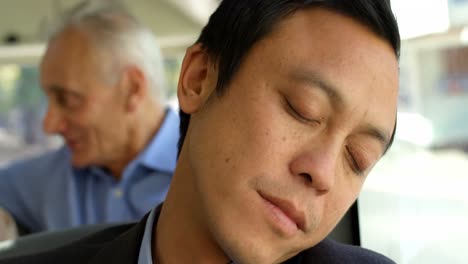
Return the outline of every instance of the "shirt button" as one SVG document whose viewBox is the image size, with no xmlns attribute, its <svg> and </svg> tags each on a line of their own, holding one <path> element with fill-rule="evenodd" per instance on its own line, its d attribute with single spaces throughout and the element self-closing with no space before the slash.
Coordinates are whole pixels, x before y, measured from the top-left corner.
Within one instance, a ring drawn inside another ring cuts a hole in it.
<svg viewBox="0 0 468 264">
<path fill-rule="evenodd" d="M 114 196 L 117 198 L 121 198 L 123 195 L 123 193 L 121 189 L 115 189 L 114 192 Z"/>
</svg>

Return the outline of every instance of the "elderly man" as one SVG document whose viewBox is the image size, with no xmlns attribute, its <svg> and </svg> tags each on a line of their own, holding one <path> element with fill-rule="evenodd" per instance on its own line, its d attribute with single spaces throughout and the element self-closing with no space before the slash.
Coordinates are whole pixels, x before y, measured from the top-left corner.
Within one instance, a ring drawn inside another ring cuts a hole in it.
<svg viewBox="0 0 468 264">
<path fill-rule="evenodd" d="M 384 0 L 301 0 L 223 0 L 203 30 L 197 43 L 187 50 L 179 80 L 178 95 L 182 116 L 179 160 L 166 201 L 137 224 L 120 226 L 102 231 L 80 241 L 48 253 L 7 261 L 3 263 L 118 263 L 159 264 L 176 263 L 242 264 L 305 263 L 394 263 L 386 257 L 362 248 L 340 244 L 325 238 L 357 197 L 368 173 L 389 147 L 393 138 L 397 110 L 399 33 L 389 2 Z"/>
<path fill-rule="evenodd" d="M 40 67 L 41 85 L 48 99 L 48 106 L 44 121 L 44 130 L 48 133 L 61 135 L 66 143 L 61 149 L 29 160 L 18 162 L 0 171 L 0 205 L 3 209 L 3 219 L 8 219 L 4 211 L 11 215 L 18 225 L 30 232 L 67 228 L 85 224 L 137 220 L 165 198 L 176 162 L 179 118 L 175 112 L 165 108 L 162 102 L 165 85 L 161 53 L 153 34 L 125 11 L 113 8 L 102 8 L 98 10 L 74 13 L 51 37 Z"/>
</svg>

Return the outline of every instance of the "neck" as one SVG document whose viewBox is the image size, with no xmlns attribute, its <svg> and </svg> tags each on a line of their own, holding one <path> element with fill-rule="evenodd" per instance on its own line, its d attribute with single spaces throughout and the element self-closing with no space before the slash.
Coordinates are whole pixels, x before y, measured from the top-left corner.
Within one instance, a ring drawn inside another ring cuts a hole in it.
<svg viewBox="0 0 468 264">
<path fill-rule="evenodd" d="M 154 230 L 153 241 L 153 262 L 158 264 L 193 263 L 220 264 L 229 263 L 229 259 L 213 238 L 206 220 L 202 218 L 200 213 L 201 207 L 194 201 L 197 201 L 194 187 L 194 183 L 187 160 L 184 160 L 184 155 L 180 155 L 178 165 L 173 177 L 170 190 L 164 203 L 156 228 Z"/>
<path fill-rule="evenodd" d="M 151 141 L 160 128 L 165 116 L 164 107 L 151 105 L 147 107 L 139 113 L 136 113 L 140 116 L 132 124 L 129 128 L 126 136 L 128 140 L 126 145 L 122 150 L 120 158 L 114 161 L 106 167 L 118 181 L 121 179 L 123 172 L 129 163 L 137 157 L 146 147 Z"/>
</svg>

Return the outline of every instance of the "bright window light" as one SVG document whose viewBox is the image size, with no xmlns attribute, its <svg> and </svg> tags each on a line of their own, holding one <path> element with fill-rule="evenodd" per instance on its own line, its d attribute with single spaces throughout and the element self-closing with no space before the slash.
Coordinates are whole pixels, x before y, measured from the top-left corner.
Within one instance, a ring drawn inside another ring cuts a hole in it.
<svg viewBox="0 0 468 264">
<path fill-rule="evenodd" d="M 406 39 L 438 32 L 443 32 L 448 29 L 450 24 L 448 4 L 447 0 L 392 0 L 391 2 L 392 8 L 397 18 L 399 25 L 402 38 Z"/>
<path fill-rule="evenodd" d="M 428 146 L 432 143 L 433 139 L 433 127 L 431 122 L 420 114 L 414 113 L 398 112 L 398 121 L 396 134 L 396 138 L 400 140 L 405 141 L 421 146 Z"/>
</svg>

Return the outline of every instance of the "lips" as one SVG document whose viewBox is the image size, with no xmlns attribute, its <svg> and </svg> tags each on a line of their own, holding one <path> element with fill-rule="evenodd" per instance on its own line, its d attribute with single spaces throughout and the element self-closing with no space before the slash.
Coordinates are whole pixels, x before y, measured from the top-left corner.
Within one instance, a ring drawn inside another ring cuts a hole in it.
<svg viewBox="0 0 468 264">
<path fill-rule="evenodd" d="M 289 201 L 263 193 L 259 192 L 259 195 L 264 199 L 270 203 L 275 206 L 284 213 L 287 217 L 293 221 L 300 230 L 305 231 L 306 222 L 305 220 L 305 216 L 304 212 L 301 211 L 296 208 L 293 203 L 289 202 Z"/>
</svg>

